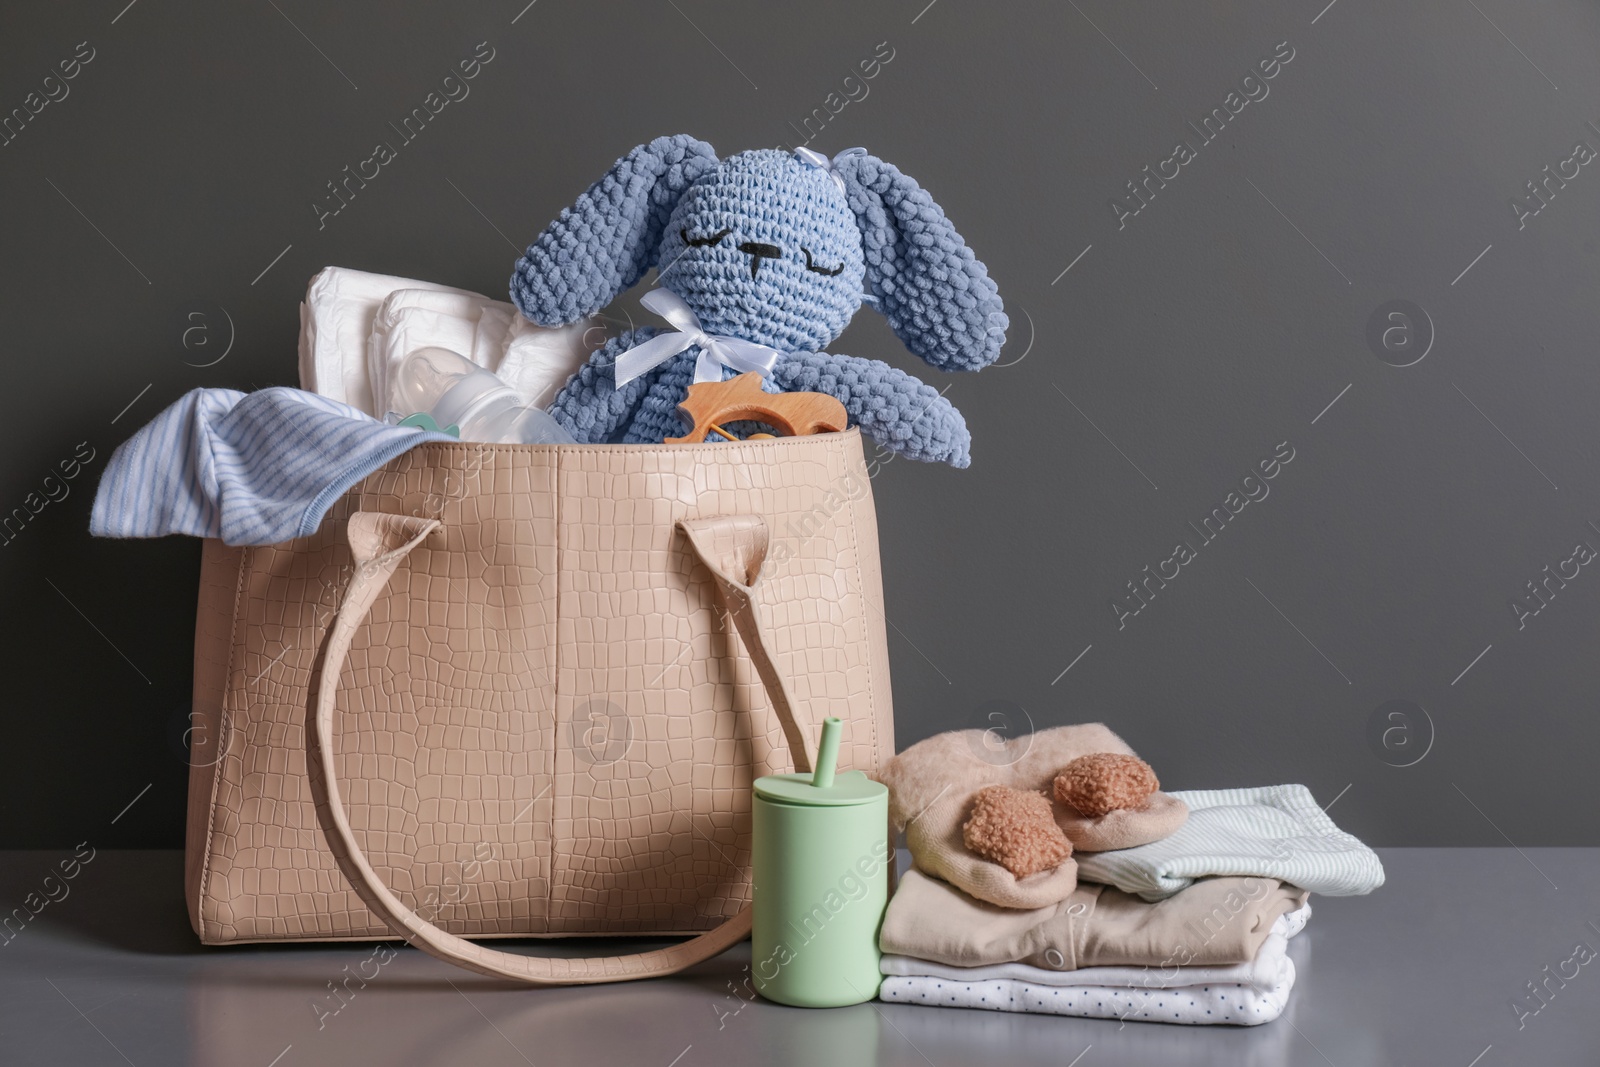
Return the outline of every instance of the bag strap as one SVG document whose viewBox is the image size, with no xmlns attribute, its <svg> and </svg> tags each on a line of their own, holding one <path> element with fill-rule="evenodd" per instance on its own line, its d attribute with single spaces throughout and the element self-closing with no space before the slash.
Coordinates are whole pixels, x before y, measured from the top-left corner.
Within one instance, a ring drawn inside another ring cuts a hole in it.
<svg viewBox="0 0 1600 1067">
<path fill-rule="evenodd" d="M 325 837 L 339 867 L 360 897 L 397 935 L 431 955 L 477 973 L 535 985 L 572 985 L 634 980 L 675 973 L 721 953 L 750 934 L 752 921 L 750 905 L 708 932 L 663 949 L 609 957 L 575 959 L 527 956 L 489 948 L 442 930 L 401 902 L 374 871 L 350 828 L 339 789 L 333 728 L 337 687 L 354 634 L 404 558 L 442 524 L 438 520 L 358 511 L 348 521 L 349 542 L 357 565 L 326 640 L 307 740 L 309 781 Z M 758 516 L 732 516 L 678 522 L 696 555 L 711 571 L 783 728 L 791 759 L 800 772 L 810 768 L 804 736 L 794 717 L 793 704 L 765 644 L 754 595 L 768 543 L 768 528 Z M 757 768 L 762 775 L 782 769 Z"/>
<path fill-rule="evenodd" d="M 790 694 L 767 648 L 759 620 L 755 590 L 769 544 L 769 532 L 764 520 L 755 516 L 728 516 L 704 519 L 680 520 L 676 526 L 685 533 L 697 557 L 709 568 L 783 730 L 792 766 L 788 768 L 761 768 L 761 774 L 783 773 L 787 770 L 809 773 L 812 769 L 805 735 L 799 725 Z"/>
</svg>

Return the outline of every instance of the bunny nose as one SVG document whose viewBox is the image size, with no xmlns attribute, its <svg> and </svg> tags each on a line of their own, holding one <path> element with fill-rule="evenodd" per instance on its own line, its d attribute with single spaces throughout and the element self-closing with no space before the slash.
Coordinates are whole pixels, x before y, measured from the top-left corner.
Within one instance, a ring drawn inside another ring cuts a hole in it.
<svg viewBox="0 0 1600 1067">
<path fill-rule="evenodd" d="M 746 241 L 738 245 L 738 250 L 752 256 L 751 273 L 752 278 L 756 278 L 759 268 L 762 258 L 777 258 L 782 256 L 782 250 L 778 246 L 766 243 Z"/>
</svg>

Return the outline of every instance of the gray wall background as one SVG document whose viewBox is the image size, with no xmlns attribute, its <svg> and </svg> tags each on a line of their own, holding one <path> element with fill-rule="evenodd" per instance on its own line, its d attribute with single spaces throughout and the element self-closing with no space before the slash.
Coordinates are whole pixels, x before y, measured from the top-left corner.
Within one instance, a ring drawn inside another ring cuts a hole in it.
<svg viewBox="0 0 1600 1067">
<path fill-rule="evenodd" d="M 190 387 L 296 384 L 297 305 L 310 274 L 330 263 L 434 280 L 500 295 L 520 247 L 627 148 L 664 132 L 693 132 L 724 152 L 798 141 L 801 120 L 861 87 L 844 79 L 886 41 L 894 56 L 810 143 L 828 154 L 861 143 L 919 179 L 942 204 L 998 281 L 1014 325 L 1001 367 L 951 378 L 920 366 L 867 310 L 835 349 L 890 361 L 948 389 L 976 439 L 970 471 L 890 461 L 876 475 L 900 744 L 958 726 L 1015 731 L 1094 719 L 1112 724 L 1177 788 L 1306 782 L 1343 825 L 1377 845 L 1599 844 L 1595 649 L 1600 623 L 1600 570 L 1584 565 L 1538 614 L 1519 619 L 1509 602 L 1585 543 L 1600 548 L 1600 479 L 1594 467 L 1600 165 L 1564 164 L 1578 141 L 1600 149 L 1600 12 L 1591 4 L 1487 0 L 1007 4 L 952 0 L 759 6 L 707 0 L 631 4 L 198 2 L 10 5 L 0 16 L 0 110 L 10 111 L 85 40 L 95 56 L 0 154 L 6 236 L 0 258 L 8 398 L 0 508 L 9 513 L 85 441 L 96 458 L 0 552 L 7 727 L 0 751 L 0 846 L 179 846 L 197 542 L 94 542 L 84 532 L 95 482 L 114 446 Z M 321 230 L 312 204 L 480 41 L 496 54 L 477 80 Z M 1212 544 L 1190 530 L 1283 441 L 1295 457 Z M 1295 56 L 1209 145 L 1189 130 L 1284 40 Z M 1185 139 L 1197 156 L 1122 228 L 1107 202 Z M 1198 555 L 1121 629 L 1111 601 L 1182 540 Z M 1547 165 L 1580 171 L 1522 226 L 1509 202 Z M 1368 319 L 1390 300 L 1411 301 L 1410 349 L 1369 345 Z"/>
</svg>

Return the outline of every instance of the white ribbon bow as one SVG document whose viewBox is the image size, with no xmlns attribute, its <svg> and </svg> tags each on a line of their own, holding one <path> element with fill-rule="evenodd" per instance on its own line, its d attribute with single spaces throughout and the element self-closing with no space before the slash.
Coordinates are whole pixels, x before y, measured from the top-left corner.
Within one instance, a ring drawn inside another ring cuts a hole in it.
<svg viewBox="0 0 1600 1067">
<path fill-rule="evenodd" d="M 867 154 L 865 148 L 855 147 L 842 151 L 831 159 L 815 151 L 805 147 L 799 147 L 793 150 L 795 155 L 801 161 L 826 171 L 841 193 L 847 192 L 844 180 L 837 170 L 837 162 L 849 157 Z"/>
<path fill-rule="evenodd" d="M 773 348 L 729 336 L 708 334 L 702 328 L 695 314 L 683 300 L 670 290 L 658 288 L 641 297 L 641 304 L 665 319 L 675 332 L 663 333 L 625 351 L 617 359 L 615 365 L 615 381 L 618 388 L 693 346 L 700 347 L 693 376 L 696 383 L 722 380 L 722 369 L 727 368 L 741 373 L 755 371 L 765 378 L 770 374 L 782 354 Z"/>
</svg>

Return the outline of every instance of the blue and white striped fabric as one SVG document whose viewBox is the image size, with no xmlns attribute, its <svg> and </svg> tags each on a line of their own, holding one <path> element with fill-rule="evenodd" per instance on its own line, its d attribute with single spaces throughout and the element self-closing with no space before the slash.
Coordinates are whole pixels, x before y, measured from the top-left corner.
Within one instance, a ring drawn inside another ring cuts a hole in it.
<svg viewBox="0 0 1600 1067">
<path fill-rule="evenodd" d="M 1115 851 L 1076 854 L 1079 880 L 1111 885 L 1150 901 L 1166 899 L 1206 876 L 1253 876 L 1274 878 L 1309 891 L 1332 896 L 1365 895 L 1383 884 L 1384 874 L 1379 857 L 1360 840 L 1338 828 L 1302 784 L 1267 787 L 1174 792 L 1191 810 L 1185 824 L 1169 837 L 1147 845 Z"/>
<path fill-rule="evenodd" d="M 174 402 L 115 451 L 99 483 L 89 525 L 92 535 L 119 538 L 156 537 L 175 534 L 220 538 L 230 545 L 269 545 L 314 533 L 329 507 L 350 487 L 380 466 L 426 440 L 452 441 L 447 435 L 387 425 L 346 404 L 296 389 L 275 386 L 249 394 L 227 389 L 195 389 Z"/>
</svg>

